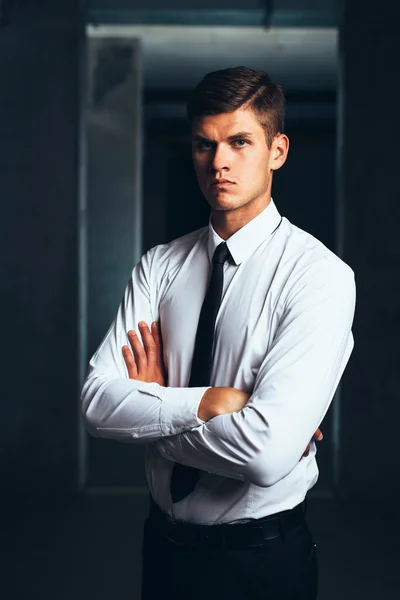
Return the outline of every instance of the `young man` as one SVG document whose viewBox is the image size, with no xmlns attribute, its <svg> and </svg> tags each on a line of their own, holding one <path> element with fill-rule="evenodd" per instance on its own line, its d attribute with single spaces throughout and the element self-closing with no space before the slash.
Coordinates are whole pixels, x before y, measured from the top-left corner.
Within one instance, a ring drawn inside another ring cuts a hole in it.
<svg viewBox="0 0 400 600">
<path fill-rule="evenodd" d="M 305 496 L 318 477 L 314 439 L 321 439 L 320 424 L 330 404 L 354 345 L 351 331 L 355 302 L 354 272 L 319 241 L 281 217 L 271 197 L 272 175 L 286 160 L 290 141 L 283 132 L 284 92 L 264 72 L 240 67 L 209 73 L 195 89 L 187 107 L 193 135 L 193 159 L 199 185 L 212 210 L 208 226 L 167 244 L 149 250 L 135 267 L 116 318 L 91 361 L 81 400 L 86 424 L 91 434 L 124 442 L 147 442 L 146 469 L 152 504 L 144 529 L 142 599 L 147 600 L 165 597 L 184 600 L 269 599 L 315 600 L 317 593 L 316 547 L 305 520 Z"/>
</svg>

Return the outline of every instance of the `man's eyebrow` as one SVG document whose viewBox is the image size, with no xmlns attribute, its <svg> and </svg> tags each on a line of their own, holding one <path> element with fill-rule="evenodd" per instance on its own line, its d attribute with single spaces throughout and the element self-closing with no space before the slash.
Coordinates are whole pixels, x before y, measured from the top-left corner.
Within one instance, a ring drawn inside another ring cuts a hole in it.
<svg viewBox="0 0 400 600">
<path fill-rule="evenodd" d="M 248 138 L 252 138 L 254 137 L 252 133 L 248 132 L 242 131 L 228 137 L 228 141 L 232 141 L 237 139 Z M 205 141 L 212 142 L 215 141 L 211 139 L 204 136 L 200 134 L 195 134 L 193 137 L 194 140 L 199 141 Z"/>
<path fill-rule="evenodd" d="M 243 132 L 239 132 L 233 135 L 228 137 L 228 140 L 232 140 L 244 138 L 250 138 L 254 137 L 252 133 L 251 132 L 241 131 Z"/>
<path fill-rule="evenodd" d="M 213 141 L 211 140 L 205 136 L 203 136 L 199 134 L 195 134 L 193 137 L 194 140 L 199 141 Z"/>
</svg>

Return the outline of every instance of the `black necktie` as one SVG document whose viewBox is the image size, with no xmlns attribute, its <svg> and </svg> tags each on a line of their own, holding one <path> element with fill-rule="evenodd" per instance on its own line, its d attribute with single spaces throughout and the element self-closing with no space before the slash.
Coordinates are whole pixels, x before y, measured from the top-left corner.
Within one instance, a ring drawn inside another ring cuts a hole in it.
<svg viewBox="0 0 400 600">
<path fill-rule="evenodd" d="M 213 267 L 209 286 L 201 309 L 196 336 L 189 387 L 200 387 L 210 385 L 210 380 L 212 365 L 212 356 L 215 322 L 221 301 L 223 286 L 223 269 L 225 261 L 229 258 L 230 254 L 225 242 L 222 242 L 216 249 L 213 256 Z M 191 493 L 194 489 L 202 471 L 198 469 L 175 463 L 171 478 L 171 494 L 173 502 L 178 502 Z"/>
</svg>

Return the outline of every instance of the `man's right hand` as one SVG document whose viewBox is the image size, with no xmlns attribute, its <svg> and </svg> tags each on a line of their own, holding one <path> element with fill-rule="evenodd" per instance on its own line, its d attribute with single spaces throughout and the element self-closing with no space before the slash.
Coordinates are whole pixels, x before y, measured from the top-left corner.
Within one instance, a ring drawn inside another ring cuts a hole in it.
<svg viewBox="0 0 400 600">
<path fill-rule="evenodd" d="M 237 412 L 243 409 L 249 399 L 250 395 L 238 389 L 230 387 L 216 387 L 207 389 L 204 394 L 200 403 L 198 411 L 198 418 L 204 421 L 207 421 L 216 416 Z M 313 436 L 313 440 L 320 441 L 323 439 L 323 435 L 319 427 Z M 308 444 L 302 457 L 307 457 L 310 450 L 310 444 Z"/>
<path fill-rule="evenodd" d="M 216 416 L 240 411 L 246 404 L 250 395 L 235 388 L 229 387 L 210 387 L 204 394 L 201 400 L 198 411 L 198 418 L 202 420 L 207 421 Z"/>
</svg>

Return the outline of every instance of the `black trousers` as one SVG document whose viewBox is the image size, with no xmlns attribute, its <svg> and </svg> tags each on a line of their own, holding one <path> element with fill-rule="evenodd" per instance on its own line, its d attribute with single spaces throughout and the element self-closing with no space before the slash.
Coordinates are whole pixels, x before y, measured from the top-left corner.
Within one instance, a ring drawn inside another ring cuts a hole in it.
<svg viewBox="0 0 400 600">
<path fill-rule="evenodd" d="M 160 600 L 160 598 L 171 598 L 180 600 L 316 600 L 318 578 L 316 548 L 305 518 L 295 527 L 281 533 L 280 537 L 265 541 L 264 546 L 235 549 L 215 547 L 196 547 L 176 544 L 166 539 L 160 524 L 149 517 L 145 522 L 142 550 L 142 600 Z"/>
</svg>

